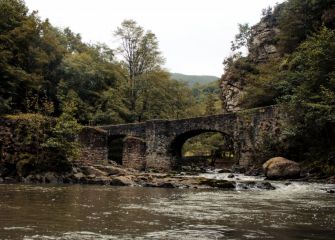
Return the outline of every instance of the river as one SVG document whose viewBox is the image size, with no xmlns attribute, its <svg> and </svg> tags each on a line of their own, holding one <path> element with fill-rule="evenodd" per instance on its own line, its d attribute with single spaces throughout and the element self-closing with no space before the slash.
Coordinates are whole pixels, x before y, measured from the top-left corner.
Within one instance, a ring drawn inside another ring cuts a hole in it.
<svg viewBox="0 0 335 240">
<path fill-rule="evenodd" d="M 15 184 L 0 185 L 0 239 L 78 239 L 82 240 L 107 239 L 223 239 L 335 239 L 335 194 L 327 193 L 324 189 L 334 189 L 334 185 L 303 183 L 296 182 L 286 186 L 284 182 L 275 182 L 276 190 L 243 189 L 238 186 L 236 191 L 227 191 L 212 189 L 174 189 L 80 185 L 27 185 Z M 215 174 L 204 174 L 205 177 L 225 178 L 225 175 Z M 247 177 L 239 176 L 243 182 Z M 248 177 L 248 180 L 261 180 Z"/>
</svg>

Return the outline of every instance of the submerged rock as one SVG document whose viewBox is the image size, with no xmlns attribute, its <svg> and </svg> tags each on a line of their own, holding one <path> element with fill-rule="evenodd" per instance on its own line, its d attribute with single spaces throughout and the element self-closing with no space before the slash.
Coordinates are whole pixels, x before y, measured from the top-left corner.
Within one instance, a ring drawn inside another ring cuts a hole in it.
<svg viewBox="0 0 335 240">
<path fill-rule="evenodd" d="M 218 173 L 231 173 L 231 170 L 229 169 L 222 169 L 218 170 Z"/>
<path fill-rule="evenodd" d="M 214 187 L 222 189 L 235 189 L 236 185 L 236 183 L 232 181 L 222 180 L 215 179 L 211 179 L 201 178 L 199 181 L 199 185 L 206 185 L 212 187 Z"/>
<path fill-rule="evenodd" d="M 156 182 L 152 183 L 146 183 L 141 186 L 146 187 L 151 187 L 166 188 L 174 188 L 178 187 L 174 184 L 170 182 Z"/>
<path fill-rule="evenodd" d="M 16 178 L 12 177 L 5 177 L 4 180 L 5 183 L 17 183 L 18 181 Z"/>
<path fill-rule="evenodd" d="M 263 168 L 265 176 L 269 179 L 275 180 L 280 179 L 288 179 L 299 178 L 300 176 L 301 169 L 298 163 L 284 158 L 282 157 L 275 157 L 267 161 L 263 164 Z"/>
<path fill-rule="evenodd" d="M 236 176 L 234 174 L 230 174 L 226 177 L 229 178 L 234 178 Z"/>
<path fill-rule="evenodd" d="M 232 167 L 232 173 L 237 173 L 242 174 L 246 172 L 246 169 L 242 166 L 236 165 Z"/>
<path fill-rule="evenodd" d="M 276 189 L 271 183 L 267 182 L 260 182 L 250 181 L 247 181 L 239 183 L 239 188 L 242 189 L 257 189 L 270 190 L 274 190 Z"/>
<path fill-rule="evenodd" d="M 110 178 L 106 177 L 100 177 L 98 178 L 88 178 L 86 181 L 87 184 L 100 185 L 109 185 L 111 181 Z"/>
<path fill-rule="evenodd" d="M 270 190 L 274 190 L 276 189 L 271 183 L 267 182 L 260 182 L 256 184 L 256 187 L 259 189 Z"/>
<path fill-rule="evenodd" d="M 58 180 L 58 176 L 54 173 L 52 172 L 48 172 L 44 174 L 44 179 L 45 183 L 48 183 L 55 184 L 59 182 Z"/>
<path fill-rule="evenodd" d="M 256 182 L 254 181 L 243 181 L 245 182 L 240 182 L 238 185 L 239 188 L 241 189 L 245 189 L 245 190 L 247 189 L 254 188 L 256 184 Z"/>
</svg>

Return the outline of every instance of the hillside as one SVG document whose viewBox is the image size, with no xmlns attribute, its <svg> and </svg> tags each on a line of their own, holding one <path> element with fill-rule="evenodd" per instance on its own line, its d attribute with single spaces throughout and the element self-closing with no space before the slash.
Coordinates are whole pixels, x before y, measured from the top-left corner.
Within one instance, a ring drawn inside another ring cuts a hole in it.
<svg viewBox="0 0 335 240">
<path fill-rule="evenodd" d="M 234 112 L 242 109 L 278 105 L 288 116 L 287 121 L 281 122 L 282 135 L 277 139 L 269 139 L 267 146 L 261 151 L 264 155 L 263 159 L 279 155 L 302 163 L 309 169 L 321 169 L 320 174 L 331 175 L 335 173 L 335 77 L 335 23 L 334 19 L 335 5 L 333 0 L 288 0 L 272 9 L 266 9 L 259 23 L 251 27 L 247 24 L 239 24 L 240 32 L 236 35 L 231 47 L 233 54 L 224 60 L 225 71 L 220 81 L 222 105 L 223 112 Z M 241 47 L 248 47 L 248 56 L 243 56 L 241 52 Z"/>
<path fill-rule="evenodd" d="M 176 80 L 179 81 L 185 82 L 191 87 L 195 84 L 197 83 L 202 84 L 207 84 L 215 81 L 219 79 L 220 78 L 215 76 L 201 75 L 187 75 L 179 73 L 171 73 L 171 78 Z"/>
</svg>

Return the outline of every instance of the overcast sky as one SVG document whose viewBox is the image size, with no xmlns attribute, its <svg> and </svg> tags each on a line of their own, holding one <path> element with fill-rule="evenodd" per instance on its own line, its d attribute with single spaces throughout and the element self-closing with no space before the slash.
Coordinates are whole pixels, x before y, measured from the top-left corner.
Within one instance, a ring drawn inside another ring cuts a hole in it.
<svg viewBox="0 0 335 240">
<path fill-rule="evenodd" d="M 42 19 L 48 18 L 53 25 L 60 27 L 70 27 L 72 31 L 81 34 L 84 41 L 93 43 L 102 42 L 113 48 L 116 44 L 113 33 L 124 19 L 132 19 L 138 22 L 143 28 L 152 30 L 158 38 L 161 50 L 166 60 L 165 68 L 172 72 L 188 74 L 220 76 L 223 71 L 222 63 L 224 58 L 230 54 L 230 44 L 238 30 L 237 23 L 248 23 L 252 25 L 259 21 L 262 9 L 274 5 L 278 2 L 283 2 L 283 0 L 25 0 L 30 10 L 38 10 Z"/>
</svg>

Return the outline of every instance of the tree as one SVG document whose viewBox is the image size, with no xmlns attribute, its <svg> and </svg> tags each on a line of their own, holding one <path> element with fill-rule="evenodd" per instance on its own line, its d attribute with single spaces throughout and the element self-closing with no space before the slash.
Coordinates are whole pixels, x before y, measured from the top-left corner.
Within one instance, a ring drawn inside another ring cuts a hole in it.
<svg viewBox="0 0 335 240">
<path fill-rule="evenodd" d="M 0 92 L 1 100 L 0 108 L 8 112 L 12 111 L 27 112 L 24 103 L 29 91 L 44 96 L 46 95 L 51 98 L 55 96 L 52 86 L 57 81 L 56 72 L 65 51 L 58 40 L 55 30 L 48 21 L 41 21 L 38 17 L 36 11 L 29 14 L 24 2 L 19 0 L 0 0 L 0 7 L 1 11 L 0 18 Z"/>
<path fill-rule="evenodd" d="M 292 53 L 300 43 L 306 39 L 310 35 L 314 32 L 319 30 L 320 27 L 324 24 L 328 26 L 334 26 L 334 14 L 333 16 L 335 5 L 334 0 L 288 0 L 284 5 L 279 17 L 279 26 L 280 30 L 279 39 L 279 46 L 281 51 L 285 53 Z"/>
<path fill-rule="evenodd" d="M 231 42 L 231 50 L 234 51 L 241 49 L 243 47 L 248 47 L 251 35 L 251 29 L 248 23 L 244 23 L 246 24 L 238 24 L 239 29 L 239 33 L 236 35 L 235 36 L 235 40 Z"/>
<path fill-rule="evenodd" d="M 308 160 L 310 165 L 320 168 L 327 174 L 334 174 L 335 170 L 335 149 L 334 145 L 335 137 L 335 31 L 324 27 L 320 32 L 314 34 L 301 44 L 297 50 L 290 56 L 288 63 L 288 69 L 281 75 L 285 78 L 281 85 L 285 87 L 284 95 L 280 99 L 285 105 L 291 117 L 286 128 L 286 133 L 289 145 L 289 152 L 292 158 L 299 160 Z"/>
<path fill-rule="evenodd" d="M 121 43 L 118 50 L 122 57 L 123 64 L 127 70 L 129 92 L 130 110 L 133 114 L 133 118 L 132 121 L 135 121 L 137 117 L 135 113 L 136 103 L 143 90 L 144 85 L 141 82 L 143 79 L 144 74 L 148 74 L 152 72 L 159 71 L 164 61 L 163 57 L 162 57 L 158 47 L 158 42 L 155 34 L 150 31 L 146 31 L 141 27 L 133 20 L 125 20 L 115 32 L 115 36 L 118 37 Z"/>
<path fill-rule="evenodd" d="M 215 102 L 216 102 L 215 99 L 216 101 L 214 94 L 210 93 L 207 96 L 206 101 L 206 105 L 205 114 L 208 115 L 212 115 L 216 113 Z"/>
</svg>

